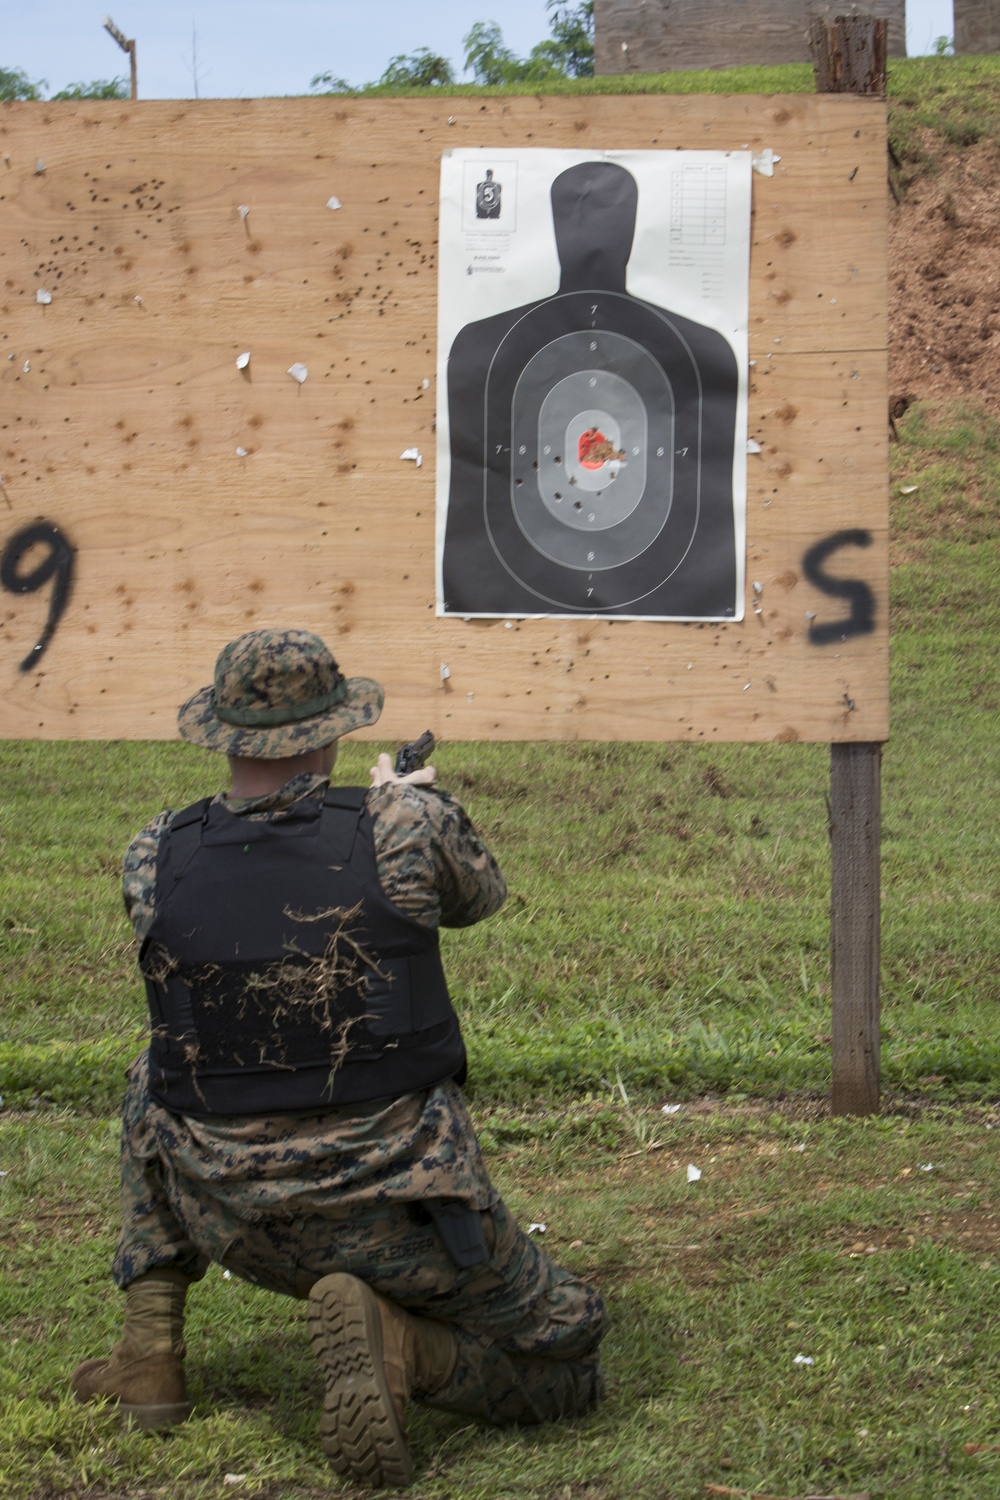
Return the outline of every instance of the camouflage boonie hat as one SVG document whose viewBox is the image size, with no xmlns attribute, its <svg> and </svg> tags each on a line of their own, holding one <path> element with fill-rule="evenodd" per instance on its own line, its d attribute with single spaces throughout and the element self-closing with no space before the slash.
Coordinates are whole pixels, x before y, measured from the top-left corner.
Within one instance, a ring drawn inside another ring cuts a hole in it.
<svg viewBox="0 0 1000 1500">
<path fill-rule="evenodd" d="M 355 729 L 378 721 L 383 702 L 383 689 L 376 681 L 365 678 L 346 679 L 320 637 L 305 631 L 258 630 L 243 635 L 226 646 L 217 657 L 213 684 L 199 691 L 183 704 L 178 713 L 179 733 L 188 742 L 233 756 L 272 759 L 286 758 L 324 746 Z"/>
</svg>

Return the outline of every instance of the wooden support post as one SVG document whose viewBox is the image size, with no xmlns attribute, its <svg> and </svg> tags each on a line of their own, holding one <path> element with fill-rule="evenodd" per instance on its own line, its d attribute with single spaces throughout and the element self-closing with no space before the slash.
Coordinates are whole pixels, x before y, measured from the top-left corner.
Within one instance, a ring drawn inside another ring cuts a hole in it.
<svg viewBox="0 0 1000 1500">
<path fill-rule="evenodd" d="M 869 15 L 838 16 L 832 23 L 818 16 L 811 19 L 809 37 L 813 58 L 817 92 L 840 92 L 885 97 L 887 78 L 887 48 L 888 22 Z"/>
<path fill-rule="evenodd" d="M 880 805 L 880 744 L 832 744 L 831 749 L 830 846 L 831 850 L 832 1112 L 837 1115 L 875 1114 L 879 1109 Z"/>
<path fill-rule="evenodd" d="M 104 27 L 124 52 L 129 56 L 130 68 L 130 100 L 136 100 L 138 96 L 137 91 L 137 67 L 136 44 L 135 39 L 128 39 L 116 25 L 110 17 L 106 15 L 102 23 Z"/>
<path fill-rule="evenodd" d="M 831 844 L 832 1110 L 835 1115 L 878 1114 L 880 1098 L 879 971 L 880 943 L 880 744 L 832 744 L 831 750 L 830 840 Z M 812 18 L 810 31 L 817 91 L 886 96 L 887 23 L 870 15 L 837 16 L 831 24 L 821 17 Z"/>
</svg>

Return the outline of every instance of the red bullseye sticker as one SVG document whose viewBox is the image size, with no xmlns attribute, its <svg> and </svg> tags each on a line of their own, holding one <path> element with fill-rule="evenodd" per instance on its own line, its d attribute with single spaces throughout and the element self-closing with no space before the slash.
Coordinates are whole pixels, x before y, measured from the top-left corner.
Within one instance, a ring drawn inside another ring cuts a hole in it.
<svg viewBox="0 0 1000 1500">
<path fill-rule="evenodd" d="M 578 460 L 588 470 L 598 470 L 606 463 L 613 460 L 621 461 L 625 458 L 624 452 L 617 450 L 609 439 L 597 428 L 590 428 L 580 436 L 578 444 Z"/>
</svg>

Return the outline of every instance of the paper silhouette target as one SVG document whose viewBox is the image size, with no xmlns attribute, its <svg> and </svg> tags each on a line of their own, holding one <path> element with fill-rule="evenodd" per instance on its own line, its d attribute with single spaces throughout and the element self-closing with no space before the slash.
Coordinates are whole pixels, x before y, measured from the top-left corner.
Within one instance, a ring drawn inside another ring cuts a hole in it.
<svg viewBox="0 0 1000 1500">
<path fill-rule="evenodd" d="M 441 348 L 447 351 L 447 410 L 439 416 L 439 613 L 466 615 L 605 615 L 669 619 L 733 619 L 741 612 L 745 442 L 736 462 L 738 435 L 745 432 L 745 361 L 737 357 L 746 324 L 746 228 L 740 224 L 743 174 L 722 153 L 632 153 L 614 160 L 543 151 L 488 165 L 485 152 L 457 153 L 444 164 L 442 196 Z M 666 291 L 675 278 L 689 307 L 719 312 L 713 288 L 736 275 L 738 288 L 723 294 L 722 330 L 633 293 L 631 259 L 642 194 L 653 193 L 657 210 L 643 227 L 642 252 Z M 546 259 L 559 281 L 550 294 L 462 323 L 463 313 L 529 287 Z M 546 173 L 553 240 L 540 237 L 530 199 Z M 704 190 L 700 201 L 687 180 L 679 199 L 675 177 L 694 157 Z M 481 214 L 484 182 L 500 212 L 486 223 L 469 213 Z M 454 276 L 456 249 L 469 256 L 463 279 Z"/>
</svg>

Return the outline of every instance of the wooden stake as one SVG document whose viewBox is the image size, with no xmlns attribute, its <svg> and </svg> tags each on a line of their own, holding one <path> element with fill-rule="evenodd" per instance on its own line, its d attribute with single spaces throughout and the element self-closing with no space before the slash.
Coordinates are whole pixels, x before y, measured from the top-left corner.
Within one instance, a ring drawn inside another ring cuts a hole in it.
<svg viewBox="0 0 1000 1500">
<path fill-rule="evenodd" d="M 880 912 L 880 744 L 832 744 L 830 817 L 831 868 L 832 1078 L 831 1108 L 835 1115 L 865 1115 L 879 1112 L 880 1055 L 879 1006 Z"/>
<path fill-rule="evenodd" d="M 818 16 L 811 20 L 809 36 L 813 58 L 817 92 L 848 93 L 886 97 L 887 67 L 886 68 L 888 24 L 886 20 L 867 15 L 838 16 L 832 23 Z"/>
<path fill-rule="evenodd" d="M 830 839 L 831 843 L 832 1108 L 834 1115 L 877 1114 L 880 1101 L 879 962 L 880 956 L 880 744 L 871 743 L 831 745 Z M 810 29 L 817 92 L 839 92 L 886 97 L 887 22 L 869 15 L 837 16 L 832 23 L 814 16 Z"/>
</svg>

